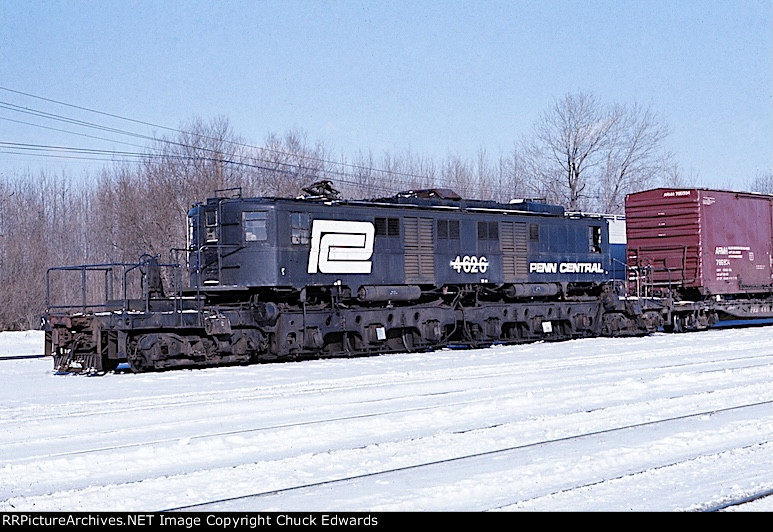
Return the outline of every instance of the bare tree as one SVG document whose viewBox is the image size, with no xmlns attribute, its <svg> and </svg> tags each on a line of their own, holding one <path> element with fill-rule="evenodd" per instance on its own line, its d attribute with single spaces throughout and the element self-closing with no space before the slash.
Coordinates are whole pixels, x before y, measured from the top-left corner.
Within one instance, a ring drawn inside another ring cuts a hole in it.
<svg viewBox="0 0 773 532">
<path fill-rule="evenodd" d="M 513 199 L 522 199 L 528 196 L 528 192 L 526 186 L 526 178 L 524 175 L 523 165 L 520 154 L 515 147 L 510 153 L 500 155 L 497 166 L 495 185 L 496 193 L 495 198 L 503 202 L 507 202 Z"/>
<path fill-rule="evenodd" d="M 559 202 L 571 210 L 602 210 L 608 212 L 620 212 L 625 194 L 654 182 L 664 170 L 660 164 L 664 159 L 662 143 L 669 130 L 650 109 L 639 106 L 603 105 L 595 95 L 584 93 L 566 95 L 545 112 L 534 125 L 532 138 L 522 144 L 524 169 L 537 193 L 552 201 Z"/>
<path fill-rule="evenodd" d="M 305 133 L 297 130 L 290 130 L 281 137 L 271 133 L 262 147 L 249 151 L 245 166 L 252 168 L 252 174 L 250 192 L 260 195 L 280 197 L 291 197 L 299 195 L 302 188 L 325 177 L 326 163 L 326 149 L 320 144 L 310 147 Z"/>
<path fill-rule="evenodd" d="M 698 186 L 699 180 L 699 176 L 693 168 L 685 173 L 680 166 L 674 159 L 672 155 L 668 154 L 662 159 L 661 164 L 662 172 L 660 180 L 658 184 L 664 186 L 674 188 L 689 188 Z"/>
<path fill-rule="evenodd" d="M 622 211 L 626 194 L 631 191 L 644 189 L 655 183 L 665 170 L 663 164 L 669 157 L 662 154 L 661 144 L 670 131 L 659 120 L 652 110 L 635 104 L 629 106 L 615 106 L 610 110 L 609 115 L 612 125 L 605 140 L 602 155 L 607 154 L 601 177 L 596 184 L 595 198 L 602 212 L 615 213 Z"/>
<path fill-rule="evenodd" d="M 55 261 L 81 261 L 87 245 L 80 230 L 83 213 L 80 209 L 88 204 L 88 199 L 80 194 L 74 194 L 69 179 L 64 176 L 52 176 L 42 173 L 36 180 L 28 175 L 14 178 L 3 183 L 0 187 L 0 298 L 0 329 L 21 329 L 37 327 L 46 301 L 45 279 L 46 269 Z"/>
<path fill-rule="evenodd" d="M 759 193 L 768 194 L 773 194 L 773 170 L 767 170 L 767 172 L 762 172 L 758 171 L 755 176 L 748 185 L 750 191 Z"/>
<path fill-rule="evenodd" d="M 475 198 L 477 186 L 475 176 L 474 165 L 470 164 L 458 156 L 449 156 L 441 169 L 441 180 L 447 187 L 452 189 L 459 195 L 466 198 Z"/>
<path fill-rule="evenodd" d="M 342 161 L 339 171 L 331 172 L 330 179 L 339 185 L 344 197 L 361 198 L 389 196 L 396 193 L 411 190 L 430 188 L 437 186 L 436 179 L 437 170 L 434 162 L 408 151 L 400 153 L 384 152 L 380 160 L 376 161 L 374 155 L 370 151 L 366 154 L 360 152 L 355 156 L 351 164 Z"/>
<path fill-rule="evenodd" d="M 562 100 L 557 100 L 549 110 L 543 113 L 534 126 L 532 139 L 525 146 L 525 156 L 529 171 L 539 189 L 549 200 L 561 202 L 570 210 L 579 210 L 588 206 L 593 173 L 597 173 L 603 162 L 599 155 L 605 147 L 615 120 L 615 116 L 607 116 L 597 98 L 589 94 L 566 94 Z"/>
<path fill-rule="evenodd" d="M 352 163 L 346 162 L 346 159 L 342 157 L 342 166 L 352 169 L 352 174 L 350 179 L 344 182 L 339 180 L 335 180 L 344 197 L 357 198 L 371 197 L 382 193 L 381 177 L 375 169 L 375 165 L 373 153 L 368 150 L 367 154 L 361 151 L 354 156 Z"/>
</svg>

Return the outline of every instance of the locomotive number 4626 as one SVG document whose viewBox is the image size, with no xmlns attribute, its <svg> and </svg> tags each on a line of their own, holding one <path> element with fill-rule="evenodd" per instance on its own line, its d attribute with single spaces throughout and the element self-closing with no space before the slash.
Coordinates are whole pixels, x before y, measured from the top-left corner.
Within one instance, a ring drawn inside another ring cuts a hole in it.
<svg viewBox="0 0 773 532">
<path fill-rule="evenodd" d="M 450 262 L 450 267 L 459 273 L 463 272 L 466 273 L 484 273 L 487 271 L 489 264 L 488 259 L 484 256 L 479 257 L 475 256 L 456 256 L 455 260 Z"/>
</svg>

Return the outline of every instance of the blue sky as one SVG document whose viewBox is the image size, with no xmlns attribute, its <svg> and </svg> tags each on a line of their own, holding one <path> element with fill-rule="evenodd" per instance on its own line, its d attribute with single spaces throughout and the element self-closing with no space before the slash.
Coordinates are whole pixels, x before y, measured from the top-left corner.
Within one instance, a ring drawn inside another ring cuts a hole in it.
<svg viewBox="0 0 773 532">
<path fill-rule="evenodd" d="M 604 102 L 649 105 L 673 130 L 666 143 L 686 173 L 696 175 L 701 186 L 737 187 L 773 166 L 773 6 L 769 0 L 677 1 L 642 0 L 378 1 L 129 1 L 0 1 L 0 87 L 176 129 L 193 118 L 227 117 L 236 133 L 258 145 L 270 134 L 302 129 L 311 143 L 321 142 L 335 154 L 410 152 L 440 161 L 451 154 L 472 158 L 482 148 L 493 157 L 510 150 L 554 100 L 574 91 L 592 92 Z M 47 124 L 43 119 L 0 106 L 0 141 L 110 149 L 111 144 L 82 136 L 62 134 L 10 120 Z M 63 115 L 152 135 L 152 127 L 122 122 L 0 90 L 0 102 Z M 0 150 L 0 171 L 21 171 L 48 164 L 75 174 L 96 169 L 100 164 L 7 154 Z"/>
</svg>

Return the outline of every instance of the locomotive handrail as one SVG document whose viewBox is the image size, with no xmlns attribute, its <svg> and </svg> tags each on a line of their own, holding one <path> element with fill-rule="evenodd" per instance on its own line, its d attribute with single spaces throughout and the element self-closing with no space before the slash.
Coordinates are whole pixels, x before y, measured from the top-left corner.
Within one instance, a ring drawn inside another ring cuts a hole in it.
<svg viewBox="0 0 773 532">
<path fill-rule="evenodd" d="M 146 267 L 165 268 L 177 272 L 172 277 L 172 290 L 173 310 L 179 313 L 182 309 L 182 287 L 180 271 L 182 266 L 178 263 L 153 263 L 154 257 L 148 256 L 148 259 L 134 263 L 119 262 L 87 264 L 71 266 L 60 266 L 48 268 L 46 272 L 46 312 L 70 310 L 78 309 L 83 313 L 92 312 L 101 310 L 117 312 L 124 314 L 131 310 L 129 291 L 129 277 L 132 271 Z M 52 272 L 80 272 L 80 297 L 78 302 L 65 301 L 60 304 L 52 304 Z M 100 294 L 104 296 L 102 302 L 89 302 L 89 290 L 94 284 L 90 282 L 87 274 L 91 272 L 104 273 L 104 286 Z M 146 278 L 147 273 L 142 271 L 142 298 L 146 313 L 150 311 L 149 307 L 151 290 Z M 121 293 L 118 298 L 114 298 L 114 277 L 118 271 L 122 271 L 121 282 Z"/>
<path fill-rule="evenodd" d="M 663 266 L 656 266 L 652 264 L 652 260 L 648 258 L 646 264 L 642 264 L 642 255 L 653 249 L 661 249 L 656 246 L 628 248 L 628 258 L 634 258 L 636 265 L 628 268 L 634 272 L 641 272 L 641 277 L 636 278 L 638 294 L 641 287 L 638 282 L 640 278 L 644 279 L 644 288 L 650 290 L 650 294 L 654 292 L 655 287 L 666 288 L 670 291 L 679 288 L 685 288 L 701 280 L 697 275 L 688 276 L 688 271 L 697 273 L 696 268 L 688 268 L 688 251 L 691 246 L 684 245 L 678 250 L 681 252 L 680 265 L 675 267 L 667 266 L 665 260 L 661 260 Z M 662 279 L 664 272 L 666 278 Z"/>
<path fill-rule="evenodd" d="M 238 199 L 242 198 L 242 187 L 229 187 L 231 188 L 217 189 L 215 191 L 215 197 L 219 199 Z M 233 193 L 233 194 L 226 196 L 225 193 Z"/>
<path fill-rule="evenodd" d="M 617 275 L 617 265 L 620 265 L 623 272 L 626 272 L 628 268 L 627 263 L 619 260 L 613 257 L 609 257 L 611 258 L 613 277 Z"/>
<path fill-rule="evenodd" d="M 199 319 L 201 320 L 201 313 L 203 301 L 201 291 L 201 287 L 205 284 L 202 279 L 202 272 L 209 264 L 215 264 L 217 268 L 217 281 L 220 282 L 222 271 L 222 258 L 238 251 L 245 246 L 241 244 L 223 244 L 219 242 L 212 244 L 204 244 L 197 247 L 184 250 L 188 255 L 188 267 L 189 275 L 195 276 L 195 284 L 197 307 L 197 311 L 199 311 Z M 210 250 L 214 250 L 216 255 L 216 261 L 204 264 L 202 262 L 204 252 Z M 191 254 L 195 256 L 193 267 L 191 267 L 190 258 Z M 234 249 L 229 253 L 224 255 L 223 250 L 229 248 Z"/>
<path fill-rule="evenodd" d="M 54 309 L 71 309 L 80 307 L 85 314 L 87 308 L 105 308 L 108 306 L 107 299 L 107 293 L 112 294 L 112 278 L 107 275 L 112 272 L 114 267 L 122 265 L 119 263 L 104 263 L 102 264 L 87 264 L 75 266 L 61 266 L 48 268 L 46 272 L 46 311 L 49 312 Z M 51 305 L 51 271 L 81 271 L 81 305 L 76 305 L 72 304 L 66 305 Z M 105 303 L 99 305 L 86 303 L 86 271 L 101 271 L 105 273 L 106 283 L 106 299 Z"/>
<path fill-rule="evenodd" d="M 122 310 L 124 314 L 127 310 L 128 306 L 127 285 L 127 277 L 129 272 L 140 267 L 141 263 L 137 263 L 139 264 L 134 265 L 129 268 L 124 270 L 123 277 L 123 286 L 122 284 L 123 292 L 123 306 Z M 148 303 L 149 296 L 146 292 L 146 297 L 144 297 L 146 309 L 145 310 L 147 313 L 149 302 Z M 147 290 L 147 283 L 145 283 L 144 290 Z"/>
</svg>

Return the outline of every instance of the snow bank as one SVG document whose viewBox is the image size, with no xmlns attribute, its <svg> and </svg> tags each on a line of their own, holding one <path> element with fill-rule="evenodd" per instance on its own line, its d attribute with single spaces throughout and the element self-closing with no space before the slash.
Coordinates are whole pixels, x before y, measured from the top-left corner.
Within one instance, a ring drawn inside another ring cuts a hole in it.
<svg viewBox="0 0 773 532">
<path fill-rule="evenodd" d="M 0 331 L 0 356 L 18 356 L 41 355 L 44 353 L 44 331 L 30 330 L 32 331 Z"/>
</svg>

